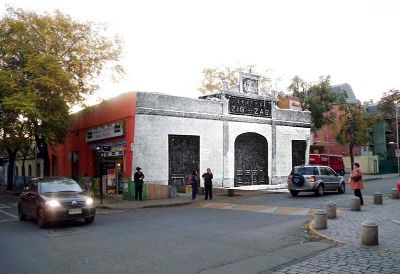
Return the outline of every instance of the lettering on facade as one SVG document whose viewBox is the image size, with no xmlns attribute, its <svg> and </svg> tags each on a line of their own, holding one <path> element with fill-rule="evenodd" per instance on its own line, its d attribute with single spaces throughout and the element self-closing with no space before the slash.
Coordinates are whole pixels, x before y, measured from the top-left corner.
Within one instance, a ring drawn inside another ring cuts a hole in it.
<svg viewBox="0 0 400 274">
<path fill-rule="evenodd" d="M 229 113 L 232 114 L 252 116 L 259 117 L 271 118 L 271 101 L 264 100 L 252 99 L 240 97 L 230 96 L 229 99 Z"/>
<path fill-rule="evenodd" d="M 123 122 L 118 122 L 114 123 L 95 128 L 90 129 L 87 131 L 86 140 L 88 142 L 105 139 L 121 136 L 124 136 L 124 126 Z"/>
</svg>

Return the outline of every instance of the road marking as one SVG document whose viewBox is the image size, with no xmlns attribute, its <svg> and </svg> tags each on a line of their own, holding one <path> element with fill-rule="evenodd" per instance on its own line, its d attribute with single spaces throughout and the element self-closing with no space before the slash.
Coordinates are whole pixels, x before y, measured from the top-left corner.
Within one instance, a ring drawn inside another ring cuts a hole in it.
<svg viewBox="0 0 400 274">
<path fill-rule="evenodd" d="M 6 220 L 0 220 L 0 223 L 14 222 L 18 220 L 12 219 L 8 219 Z"/>
<path fill-rule="evenodd" d="M 4 214 L 18 219 L 18 216 L 15 215 L 4 211 L 2 210 L 0 210 L 0 213 L 3 213 Z"/>
<path fill-rule="evenodd" d="M 6 209 L 13 208 L 11 206 L 3 204 L 0 204 L 0 209 Z"/>
<path fill-rule="evenodd" d="M 243 211 L 261 213 L 265 213 L 281 215 L 295 215 L 306 216 L 312 212 L 310 208 L 285 207 L 279 207 L 260 205 L 235 204 L 234 204 L 213 202 L 215 203 L 209 203 L 199 204 L 195 207 L 215 209 L 225 209 Z"/>
<path fill-rule="evenodd" d="M 18 203 L 9 203 L 10 206 L 16 208 L 18 207 Z"/>
</svg>

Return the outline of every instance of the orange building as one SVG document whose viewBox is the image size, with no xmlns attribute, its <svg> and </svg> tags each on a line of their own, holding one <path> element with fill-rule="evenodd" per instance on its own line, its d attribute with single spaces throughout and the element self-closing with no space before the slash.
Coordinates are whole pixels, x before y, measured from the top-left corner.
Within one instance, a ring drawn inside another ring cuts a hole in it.
<svg viewBox="0 0 400 274">
<path fill-rule="evenodd" d="M 101 173 L 103 181 L 105 183 L 107 193 L 117 193 L 122 191 L 123 183 L 123 178 L 132 178 L 132 164 L 133 154 L 131 149 L 134 139 L 134 135 L 136 104 L 136 97 L 134 92 L 129 92 L 113 98 L 91 107 L 85 109 L 72 115 L 72 125 L 69 133 L 65 139 L 65 143 L 55 146 L 50 150 L 51 172 L 52 175 L 69 176 L 76 178 L 84 176 L 97 177 Z"/>
</svg>

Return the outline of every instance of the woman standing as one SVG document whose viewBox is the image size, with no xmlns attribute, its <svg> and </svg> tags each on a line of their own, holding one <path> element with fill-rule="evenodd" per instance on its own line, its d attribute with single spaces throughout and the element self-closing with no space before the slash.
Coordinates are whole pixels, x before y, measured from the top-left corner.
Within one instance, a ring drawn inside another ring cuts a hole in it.
<svg viewBox="0 0 400 274">
<path fill-rule="evenodd" d="M 205 200 L 208 200 L 208 196 L 212 201 L 212 181 L 213 175 L 210 169 L 211 168 L 207 168 L 207 172 L 202 175 L 203 179 L 204 177 L 205 195 Z"/>
<path fill-rule="evenodd" d="M 359 163 L 354 163 L 354 168 L 350 176 L 349 180 L 351 188 L 354 190 L 354 194 L 355 196 L 360 198 L 360 204 L 363 205 L 363 198 L 361 192 L 362 189 L 364 189 L 364 184 L 362 174 Z"/>
</svg>

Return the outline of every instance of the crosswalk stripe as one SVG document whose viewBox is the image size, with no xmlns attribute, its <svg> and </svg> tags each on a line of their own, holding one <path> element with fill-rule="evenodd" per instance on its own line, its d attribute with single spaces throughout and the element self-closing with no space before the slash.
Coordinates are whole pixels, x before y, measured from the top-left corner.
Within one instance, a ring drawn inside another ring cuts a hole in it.
<svg viewBox="0 0 400 274">
<path fill-rule="evenodd" d="M 234 204 L 224 203 L 218 203 L 210 203 L 200 204 L 196 206 L 201 208 L 220 209 L 225 209 L 243 211 L 261 213 L 265 213 L 281 215 L 301 215 L 305 216 L 310 214 L 311 210 L 310 208 L 285 207 L 278 207 L 259 205 Z"/>
<path fill-rule="evenodd" d="M 9 205 L 3 204 L 0 204 L 0 209 L 6 209 L 13 208 Z"/>
<path fill-rule="evenodd" d="M 16 218 L 17 218 L 19 217 L 15 215 L 2 210 L 0 210 L 0 213 L 10 216 Z"/>
</svg>

